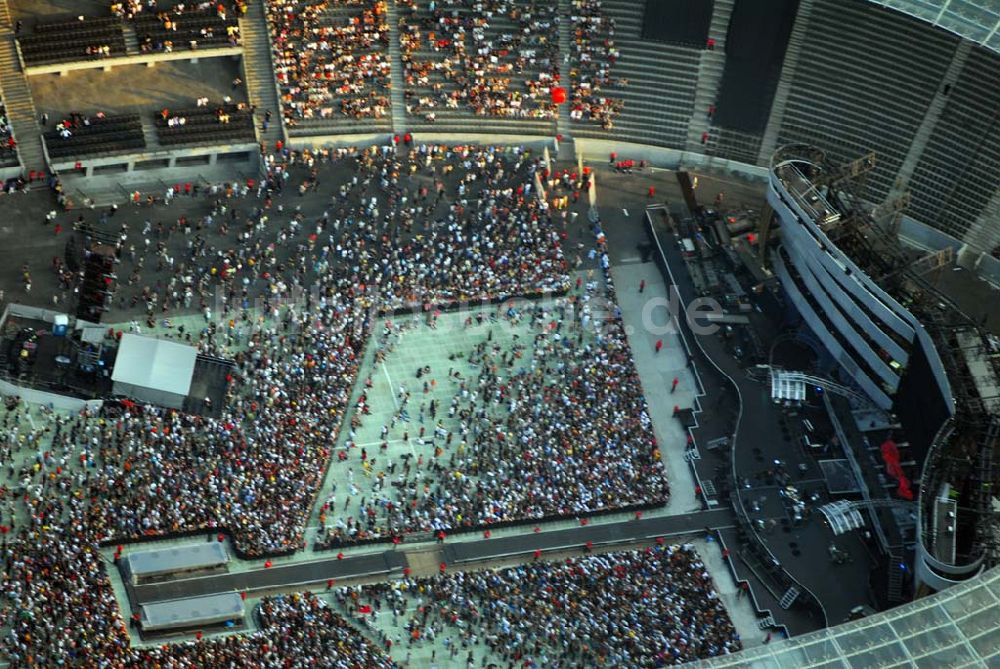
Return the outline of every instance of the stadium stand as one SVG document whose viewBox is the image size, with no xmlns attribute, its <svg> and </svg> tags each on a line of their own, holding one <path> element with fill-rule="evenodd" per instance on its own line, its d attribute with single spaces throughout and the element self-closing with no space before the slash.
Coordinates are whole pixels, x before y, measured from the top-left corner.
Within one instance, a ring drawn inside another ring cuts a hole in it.
<svg viewBox="0 0 1000 669">
<path fill-rule="evenodd" d="M 569 115 L 571 120 L 589 120 L 607 130 L 612 128 L 623 104 L 620 98 L 603 94 L 616 80 L 611 76 L 620 55 L 614 40 L 615 30 L 615 20 L 603 12 L 600 0 L 574 0 L 570 18 L 572 31 L 568 57 L 570 65 L 569 76 L 572 92 Z M 616 81 L 623 86 L 628 82 Z"/>
<path fill-rule="evenodd" d="M 140 49 L 143 53 L 159 52 L 217 46 L 236 46 L 240 43 L 238 18 L 234 13 L 222 11 L 218 9 L 201 9 L 180 4 L 171 11 L 150 12 L 141 12 L 136 15 L 133 21 L 139 40 Z"/>
<path fill-rule="evenodd" d="M 779 136 L 779 145 L 804 141 L 829 148 L 829 155 L 837 162 L 846 162 L 874 149 L 878 155 L 878 166 L 868 179 L 872 196 L 878 200 L 886 197 L 958 44 L 958 38 L 920 22 L 860 0 L 817 0 L 814 4 L 804 47 L 799 59 Z"/>
<path fill-rule="evenodd" d="M 90 17 L 79 20 L 36 24 L 31 34 L 21 36 L 18 40 L 24 62 L 28 66 L 98 59 L 126 55 L 126 50 L 121 21 L 117 17 L 95 18 Z"/>
<path fill-rule="evenodd" d="M 72 113 L 69 118 L 62 120 L 54 128 L 43 135 L 50 158 L 58 158 L 101 155 L 141 149 L 146 147 L 139 115 L 131 114 L 108 116 L 101 114 L 90 117 Z"/>
<path fill-rule="evenodd" d="M 387 130 L 391 127 L 388 92 L 390 63 L 387 52 L 389 34 L 384 0 L 316 2 L 301 0 L 267 0 L 266 11 L 284 119 L 290 134 L 320 134 L 338 132 Z"/>
<path fill-rule="evenodd" d="M 692 48 L 642 40 L 643 5 L 627 0 L 602 0 L 603 12 L 615 25 L 614 43 L 620 54 L 614 66 L 615 82 L 601 89 L 605 96 L 622 100 L 622 109 L 611 131 L 595 127 L 590 121 L 576 120 L 571 123 L 571 134 L 576 137 L 619 140 L 668 147 L 683 147 L 690 119 L 693 112 L 700 50 Z"/>
<path fill-rule="evenodd" d="M 945 82 L 949 88 L 948 102 L 915 170 L 909 186 L 912 194 L 911 209 L 917 220 L 932 222 L 949 234 L 961 239 L 977 216 L 984 210 L 997 184 L 997 171 L 1000 164 L 1000 128 L 996 123 L 1000 105 L 1000 85 L 983 85 L 983 82 L 1000 82 L 1000 55 L 975 48 L 955 83 Z"/>
<path fill-rule="evenodd" d="M 479 128 L 492 132 L 553 134 L 556 109 L 548 97 L 558 75 L 558 41 L 554 38 L 557 3 L 496 1 L 485 14 L 455 0 L 428 4 L 408 3 L 400 20 L 408 129 L 440 132 Z"/>
<path fill-rule="evenodd" d="M 175 110 L 163 109 L 156 115 L 155 122 L 156 133 L 159 143 L 164 146 L 202 144 L 210 143 L 217 144 L 248 142 L 256 142 L 252 113 L 243 105 L 223 105 L 216 107 L 200 107 Z"/>
</svg>

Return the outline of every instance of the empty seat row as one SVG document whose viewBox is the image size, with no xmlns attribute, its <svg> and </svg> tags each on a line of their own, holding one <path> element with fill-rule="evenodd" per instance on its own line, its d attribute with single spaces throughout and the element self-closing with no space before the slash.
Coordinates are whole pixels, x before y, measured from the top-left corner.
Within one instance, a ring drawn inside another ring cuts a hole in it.
<svg viewBox="0 0 1000 669">
<path fill-rule="evenodd" d="M 48 151 L 51 158 L 84 157 L 92 157 L 117 153 L 131 152 L 145 148 L 145 140 L 141 138 L 132 138 L 85 145 L 81 147 L 65 147 L 57 145 L 49 147 Z"/>
<path fill-rule="evenodd" d="M 112 26 L 107 28 L 93 29 L 83 29 L 58 33 L 29 34 L 18 38 L 22 51 L 42 49 L 49 47 L 70 44 L 85 43 L 101 43 L 124 40 L 121 26 Z"/>
<path fill-rule="evenodd" d="M 116 17 L 88 17 L 82 21 L 78 20 L 43 23 L 38 23 L 33 26 L 33 33 L 51 33 L 66 34 L 81 29 L 96 29 L 112 27 L 121 28 L 121 20 Z"/>
<path fill-rule="evenodd" d="M 75 34 L 43 36 L 31 35 L 23 37 L 19 41 L 22 56 L 28 65 L 36 65 L 97 59 L 110 56 L 124 56 L 126 52 L 125 42 L 119 26 L 112 29 L 82 36 Z M 103 47 L 107 47 L 106 52 Z"/>
<path fill-rule="evenodd" d="M 245 130 L 222 131 L 172 134 L 161 136 L 157 140 L 164 146 L 174 146 L 198 144 L 209 144 L 252 143 L 257 140 L 252 133 Z"/>
</svg>

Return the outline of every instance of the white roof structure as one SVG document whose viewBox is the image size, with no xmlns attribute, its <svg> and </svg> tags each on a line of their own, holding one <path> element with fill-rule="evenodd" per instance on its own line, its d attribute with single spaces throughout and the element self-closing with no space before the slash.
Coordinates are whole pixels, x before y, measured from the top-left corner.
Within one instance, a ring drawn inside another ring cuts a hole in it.
<svg viewBox="0 0 1000 669">
<path fill-rule="evenodd" d="M 197 544 L 186 544 L 178 546 L 162 547 L 128 554 L 123 561 L 123 565 L 132 576 L 133 582 L 157 576 L 217 567 L 224 565 L 229 561 L 229 556 L 223 544 L 213 541 Z"/>
<path fill-rule="evenodd" d="M 244 602 L 237 592 L 214 594 L 191 598 L 154 602 L 140 605 L 142 627 L 146 631 L 161 631 L 219 624 L 229 620 L 238 621 L 244 617 Z"/>
<path fill-rule="evenodd" d="M 776 402 L 785 401 L 792 401 L 801 402 L 805 400 L 806 396 L 806 384 L 801 374 L 773 370 L 771 377 L 771 392 L 772 400 Z"/>
<path fill-rule="evenodd" d="M 996 568 L 978 577 L 905 605 L 855 621 L 785 640 L 774 640 L 770 644 L 683 665 L 695 669 L 851 669 L 874 667 L 928 669 L 991 668 L 1000 665 L 1000 569 Z"/>
<path fill-rule="evenodd" d="M 124 334 L 121 339 L 112 377 L 113 382 L 139 388 L 152 390 L 179 396 L 189 395 L 197 354 L 197 348 L 168 341 L 132 334 Z"/>
</svg>

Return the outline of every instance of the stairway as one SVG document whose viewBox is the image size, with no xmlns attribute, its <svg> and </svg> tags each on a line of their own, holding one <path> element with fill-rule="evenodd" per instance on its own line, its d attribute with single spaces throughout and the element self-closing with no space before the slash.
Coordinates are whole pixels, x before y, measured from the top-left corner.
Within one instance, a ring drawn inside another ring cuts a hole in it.
<svg viewBox="0 0 1000 669">
<path fill-rule="evenodd" d="M 800 593 L 799 589 L 793 585 L 788 587 L 788 588 L 779 600 L 779 606 L 785 610 L 789 609 L 798 597 Z"/>
<path fill-rule="evenodd" d="M 572 97 L 573 84 L 570 80 L 570 58 L 572 39 L 572 29 L 571 18 L 572 8 L 569 0 L 559 0 L 559 51 L 559 66 L 560 79 L 559 84 L 567 90 L 567 102 L 559 106 L 557 122 L 557 134 L 561 135 L 564 141 L 569 141 L 571 137 L 570 124 L 570 101 Z"/>
<path fill-rule="evenodd" d="M 1000 188 L 997 188 L 977 219 L 969 228 L 961 240 L 977 252 L 989 253 L 992 249 L 1000 245 L 1000 226 L 997 226 L 997 221 L 1000 221 Z"/>
<path fill-rule="evenodd" d="M 140 55 L 140 48 L 138 38 L 134 26 L 127 22 L 125 22 L 122 27 L 122 31 L 126 49 L 126 54 L 129 56 L 135 56 Z"/>
<path fill-rule="evenodd" d="M 138 110 L 142 126 L 143 136 L 146 146 L 146 151 L 156 150 L 160 147 L 154 121 L 147 111 Z"/>
<path fill-rule="evenodd" d="M 247 13 L 239 19 L 243 50 L 243 55 L 246 84 L 250 103 L 256 107 L 255 121 L 259 140 L 268 151 L 272 150 L 278 140 L 284 141 L 283 117 L 279 101 L 268 28 L 263 7 L 264 0 L 250 0 Z M 265 111 L 271 111 L 271 119 L 267 131 L 263 130 Z"/>
<path fill-rule="evenodd" d="M 25 74 L 22 69 L 17 53 L 14 34 L 10 24 L 6 1 L 0 2 L 0 57 L 0 89 L 13 135 L 17 143 L 17 150 L 21 165 L 25 173 L 32 171 L 45 173 L 46 165 L 37 114 Z"/>
<path fill-rule="evenodd" d="M 702 134 L 710 130 L 711 123 L 708 114 L 708 108 L 716 102 L 725 64 L 725 40 L 735 0 L 716 0 L 709 30 L 709 37 L 715 40 L 715 46 L 713 50 L 704 49 L 701 54 L 698 70 L 694 109 L 688 125 L 685 147 L 688 152 L 700 152 Z"/>
<path fill-rule="evenodd" d="M 931 136 L 946 105 L 950 98 L 944 92 L 944 85 L 956 82 L 961 74 L 972 48 L 972 42 L 963 39 L 959 44 L 939 87 L 925 113 L 922 121 L 910 143 L 910 147 L 900 167 L 893 185 L 884 201 L 890 202 L 900 196 L 908 189 L 909 183 Z"/>
<path fill-rule="evenodd" d="M 903 592 L 903 579 L 902 572 L 904 565 L 902 551 L 902 547 L 893 547 L 890 551 L 888 566 L 887 599 L 890 603 L 895 604 L 903 602 L 906 598 Z"/>
<path fill-rule="evenodd" d="M 779 135 L 798 62 L 804 48 L 814 0 L 800 0 L 798 9 L 790 35 L 779 80 L 776 87 L 766 128 L 761 143 L 757 164 L 768 165 L 776 148 Z"/>
<path fill-rule="evenodd" d="M 387 20 L 389 28 L 389 54 L 391 69 L 389 82 L 392 125 L 394 133 L 402 135 L 408 128 L 406 113 L 404 93 L 405 81 L 401 53 L 399 23 L 399 17 L 396 5 L 396 0 L 390 0 L 387 4 Z"/>
</svg>

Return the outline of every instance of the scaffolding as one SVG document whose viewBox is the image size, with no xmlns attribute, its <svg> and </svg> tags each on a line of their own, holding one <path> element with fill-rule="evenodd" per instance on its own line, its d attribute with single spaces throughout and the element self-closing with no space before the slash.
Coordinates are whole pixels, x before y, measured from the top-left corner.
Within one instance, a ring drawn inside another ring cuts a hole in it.
<svg viewBox="0 0 1000 669">
<path fill-rule="evenodd" d="M 989 362 L 971 370 L 968 358 L 959 354 L 968 342 L 986 352 L 996 349 L 988 334 L 926 279 L 952 261 L 951 253 L 933 254 L 916 262 L 903 251 L 897 237 L 895 222 L 909 201 L 905 196 L 882 207 L 871 208 L 866 201 L 866 176 L 876 164 L 873 153 L 841 166 L 833 165 L 819 148 L 805 145 L 792 145 L 778 149 L 771 161 L 773 175 L 790 165 L 796 169 L 792 179 L 800 176 L 810 181 L 809 188 L 840 213 L 835 224 L 824 227 L 825 234 L 867 274 L 909 311 L 923 325 L 940 358 L 954 399 L 954 413 L 933 441 L 924 464 L 921 484 L 922 536 L 929 541 L 926 526 L 931 515 L 925 505 L 932 503 L 944 482 L 963 490 L 959 513 L 965 517 L 958 530 L 967 532 L 963 542 L 967 549 L 958 559 L 972 561 L 984 556 L 987 566 L 1000 564 L 1000 503 L 996 496 L 1000 488 L 997 443 L 1000 439 L 1000 412 L 996 398 L 981 396 L 981 388 L 997 388 L 999 354 L 986 356 Z M 767 210 L 767 221 L 762 220 L 762 247 L 772 216 Z M 888 218 L 888 225 L 878 224 Z"/>
</svg>

